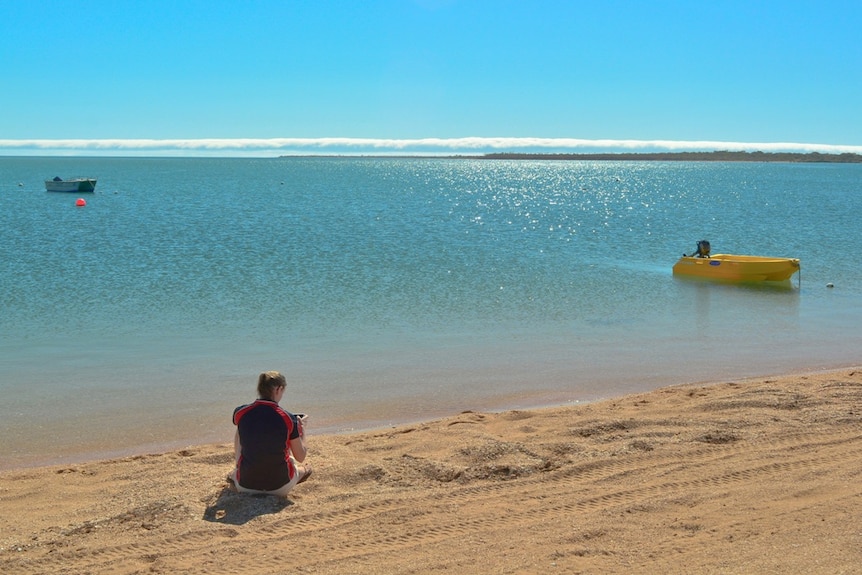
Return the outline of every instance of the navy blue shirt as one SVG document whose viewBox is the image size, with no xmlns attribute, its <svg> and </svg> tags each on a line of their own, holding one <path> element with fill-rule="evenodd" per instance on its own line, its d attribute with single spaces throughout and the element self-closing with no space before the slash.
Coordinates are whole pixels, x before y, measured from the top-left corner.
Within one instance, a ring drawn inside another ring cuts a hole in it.
<svg viewBox="0 0 862 575">
<path fill-rule="evenodd" d="M 284 410 L 274 401 L 259 399 L 253 403 L 241 406 L 235 409 L 232 419 L 238 430 L 241 452 L 237 468 L 237 481 L 243 488 L 265 491 L 277 490 L 291 481 L 296 471 L 290 459 L 290 440 L 300 437 L 300 428 L 294 415 Z"/>
</svg>

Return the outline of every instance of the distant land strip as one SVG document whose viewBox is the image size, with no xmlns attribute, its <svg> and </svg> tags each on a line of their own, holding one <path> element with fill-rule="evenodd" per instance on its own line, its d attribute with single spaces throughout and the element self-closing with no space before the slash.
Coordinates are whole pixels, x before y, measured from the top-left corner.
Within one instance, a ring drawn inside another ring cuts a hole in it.
<svg viewBox="0 0 862 575">
<path fill-rule="evenodd" d="M 359 157 L 363 158 L 444 159 L 497 160 L 581 160 L 604 161 L 702 161 L 725 162 L 779 162 L 802 163 L 836 163 L 851 164 L 862 163 L 862 155 L 853 153 L 827 154 L 816 152 L 807 153 L 781 152 L 712 151 L 708 152 L 603 153 L 531 153 L 509 152 L 468 155 L 459 154 L 452 155 L 402 154 L 393 155 L 367 154 L 356 155 L 352 154 L 300 154 L 280 155 L 279 158 L 344 158 Z"/>
<path fill-rule="evenodd" d="M 591 154 L 571 153 L 493 153 L 470 156 L 462 155 L 448 156 L 454 158 L 500 160 L 524 159 L 535 160 L 593 160 L 602 161 L 606 160 L 627 161 L 708 161 L 741 162 L 785 162 L 808 163 L 862 163 L 862 155 L 853 153 L 831 154 L 824 154 L 816 152 L 802 153 L 727 151 L 714 151 L 710 152 L 669 152 L 647 153 L 597 153 Z"/>
</svg>

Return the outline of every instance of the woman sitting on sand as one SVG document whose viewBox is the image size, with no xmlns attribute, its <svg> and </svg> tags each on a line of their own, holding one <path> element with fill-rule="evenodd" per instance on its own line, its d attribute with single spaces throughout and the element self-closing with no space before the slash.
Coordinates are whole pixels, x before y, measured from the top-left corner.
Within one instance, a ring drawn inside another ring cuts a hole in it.
<svg viewBox="0 0 862 575">
<path fill-rule="evenodd" d="M 237 428 L 235 439 L 236 467 L 228 477 L 240 492 L 260 493 L 284 496 L 296 485 L 306 480 L 312 471 L 310 466 L 296 466 L 297 462 L 303 462 L 307 453 L 305 444 L 302 417 L 287 412 L 278 405 L 283 396 L 286 386 L 286 379 L 280 372 L 271 371 L 260 374 L 258 381 L 258 399 L 253 403 L 236 408 L 232 419 Z"/>
</svg>

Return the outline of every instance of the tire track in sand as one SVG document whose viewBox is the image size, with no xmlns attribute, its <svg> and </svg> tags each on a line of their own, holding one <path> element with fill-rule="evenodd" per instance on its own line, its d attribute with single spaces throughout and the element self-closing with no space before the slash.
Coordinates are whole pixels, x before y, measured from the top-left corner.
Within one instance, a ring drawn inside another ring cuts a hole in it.
<svg viewBox="0 0 862 575">
<path fill-rule="evenodd" d="M 303 545 L 303 541 L 323 532 L 338 545 L 327 553 L 326 560 L 315 561 L 312 556 L 302 564 L 309 570 L 380 553 L 389 554 L 406 546 L 433 546 L 484 531 L 507 530 L 509 525 L 537 524 L 561 518 L 601 513 L 659 499 L 679 491 L 701 491 L 797 475 L 823 462 L 857 464 L 862 458 L 862 437 L 852 429 L 812 441 L 809 434 L 760 442 L 756 447 L 731 444 L 708 446 L 693 445 L 674 453 L 633 455 L 625 458 L 570 463 L 561 468 L 513 480 L 418 492 L 418 496 L 407 492 L 385 497 L 367 505 L 349 506 L 332 512 L 316 513 L 294 508 L 282 512 L 285 516 L 265 525 L 254 526 L 261 547 L 275 546 L 289 538 L 291 545 Z M 166 562 L 193 549 L 212 551 L 214 555 L 248 556 L 250 567 L 244 569 L 245 561 L 233 561 L 233 573 L 254 573 L 258 554 L 245 543 L 232 543 L 239 530 L 249 528 L 220 526 L 187 532 L 173 538 L 152 537 L 127 545 L 56 552 L 18 564 L 14 555 L 3 558 L 9 569 L 55 568 L 70 560 L 85 561 L 89 571 L 134 572 L 153 562 Z M 688 481 L 663 480 L 683 457 L 688 467 L 703 469 L 703 475 Z M 483 510 L 482 501 L 510 498 L 519 501 L 505 516 Z M 196 573 L 225 572 L 225 565 L 200 565 Z M 547 483 L 554 483 L 554 497 L 547 497 Z M 620 490 L 623 480 L 637 486 Z M 740 460 L 730 457 L 738 452 L 747 454 Z M 727 460 L 736 461 L 733 468 L 724 468 Z M 765 462 L 764 454 L 775 460 Z M 447 521 L 440 520 L 441 509 Z"/>
</svg>

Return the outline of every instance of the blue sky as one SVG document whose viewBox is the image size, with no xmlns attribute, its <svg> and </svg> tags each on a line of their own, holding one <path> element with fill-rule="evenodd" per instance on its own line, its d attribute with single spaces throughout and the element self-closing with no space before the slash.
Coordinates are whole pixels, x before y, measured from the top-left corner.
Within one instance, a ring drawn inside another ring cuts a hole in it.
<svg viewBox="0 0 862 575">
<path fill-rule="evenodd" d="M 96 0 L 85 1 L 1 0 L 0 5 L 0 154 L 238 154 L 271 155 L 294 153 L 468 153 L 505 150 L 600 151 L 671 149 L 762 149 L 862 153 L 862 0 L 631 1 L 331 0 L 166 1 Z"/>
</svg>

